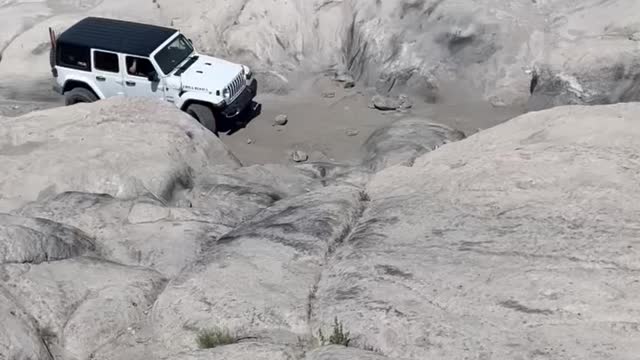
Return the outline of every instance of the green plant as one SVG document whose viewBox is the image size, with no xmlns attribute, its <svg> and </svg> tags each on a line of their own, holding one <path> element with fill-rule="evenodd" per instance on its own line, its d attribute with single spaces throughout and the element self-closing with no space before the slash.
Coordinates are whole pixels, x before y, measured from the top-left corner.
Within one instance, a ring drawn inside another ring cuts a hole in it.
<svg viewBox="0 0 640 360">
<path fill-rule="evenodd" d="M 198 346 L 202 349 L 207 349 L 214 348 L 218 346 L 233 344 L 238 342 L 238 337 L 230 332 L 229 330 L 215 328 L 217 329 L 213 329 L 201 330 L 198 334 L 196 339 Z"/>
<path fill-rule="evenodd" d="M 342 322 L 338 321 L 337 316 L 334 321 L 332 334 L 327 338 L 323 335 L 322 329 L 319 329 L 319 337 L 321 345 L 327 345 L 327 344 L 348 346 L 351 340 L 349 331 L 345 332 L 343 326 Z"/>
</svg>

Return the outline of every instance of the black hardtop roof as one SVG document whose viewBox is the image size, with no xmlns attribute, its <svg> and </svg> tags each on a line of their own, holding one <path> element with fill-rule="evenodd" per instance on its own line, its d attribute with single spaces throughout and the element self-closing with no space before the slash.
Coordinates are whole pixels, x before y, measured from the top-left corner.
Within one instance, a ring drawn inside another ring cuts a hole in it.
<svg viewBox="0 0 640 360">
<path fill-rule="evenodd" d="M 57 42 L 63 44 L 67 44 L 135 55 L 142 56 L 148 56 L 164 42 L 176 33 L 176 29 L 128 21 L 107 18 L 95 17 L 87 17 L 70 27 L 59 36 Z"/>
</svg>

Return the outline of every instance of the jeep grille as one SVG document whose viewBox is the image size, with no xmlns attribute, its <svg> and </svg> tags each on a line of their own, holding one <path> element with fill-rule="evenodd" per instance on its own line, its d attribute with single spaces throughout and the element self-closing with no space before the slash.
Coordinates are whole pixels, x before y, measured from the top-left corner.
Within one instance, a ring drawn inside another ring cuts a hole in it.
<svg viewBox="0 0 640 360">
<path fill-rule="evenodd" d="M 235 99 L 238 94 L 243 90 L 246 83 L 244 80 L 244 77 L 241 71 L 235 78 L 234 78 L 228 86 L 229 87 L 230 97 L 231 99 Z"/>
</svg>

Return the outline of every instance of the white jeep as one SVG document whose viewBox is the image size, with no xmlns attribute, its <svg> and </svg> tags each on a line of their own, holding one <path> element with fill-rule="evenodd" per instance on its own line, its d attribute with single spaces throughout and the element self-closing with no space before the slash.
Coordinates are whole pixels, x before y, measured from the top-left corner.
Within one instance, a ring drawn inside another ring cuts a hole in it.
<svg viewBox="0 0 640 360">
<path fill-rule="evenodd" d="M 191 41 L 176 29 L 107 18 L 87 17 L 61 33 L 58 38 L 50 28 L 51 48 L 50 62 L 52 74 L 55 80 L 54 90 L 64 95 L 66 106 L 81 102 L 91 102 L 114 96 L 128 96 L 151 97 L 166 100 L 192 116 L 217 135 L 218 121 L 236 117 L 251 104 L 258 106 L 253 101 L 257 91 L 257 83 L 247 66 L 200 54 L 194 48 Z"/>
</svg>

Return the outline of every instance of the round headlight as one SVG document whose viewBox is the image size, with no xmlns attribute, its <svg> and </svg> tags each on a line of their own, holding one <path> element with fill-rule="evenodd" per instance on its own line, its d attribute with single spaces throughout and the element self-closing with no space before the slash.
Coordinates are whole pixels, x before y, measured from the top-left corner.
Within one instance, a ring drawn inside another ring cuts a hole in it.
<svg viewBox="0 0 640 360">
<path fill-rule="evenodd" d="M 225 88 L 222 93 L 223 97 L 225 98 L 229 98 L 230 96 L 230 90 L 227 88 Z"/>
</svg>

